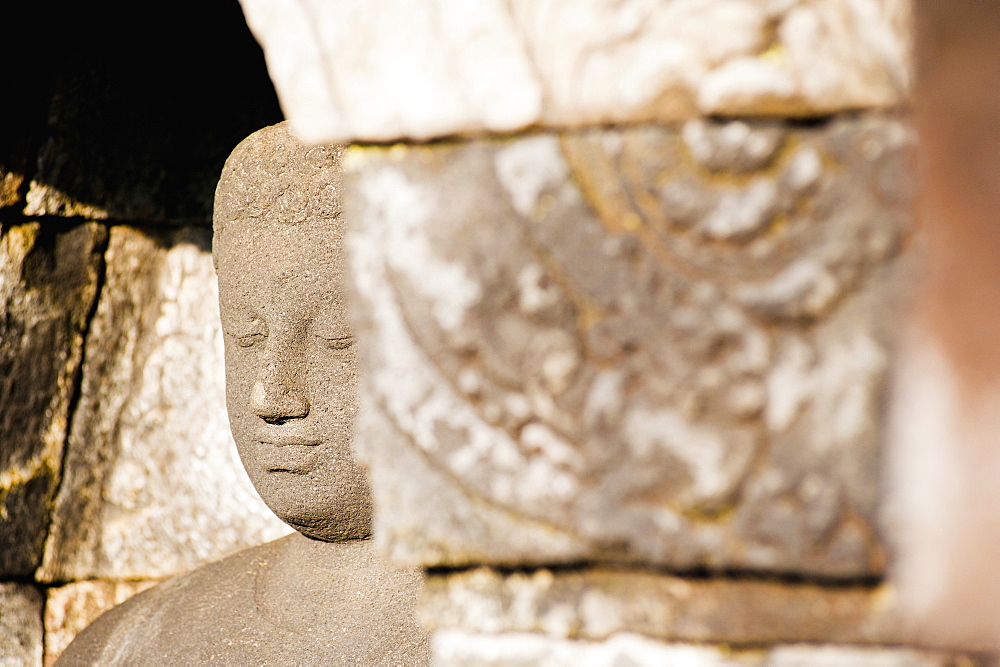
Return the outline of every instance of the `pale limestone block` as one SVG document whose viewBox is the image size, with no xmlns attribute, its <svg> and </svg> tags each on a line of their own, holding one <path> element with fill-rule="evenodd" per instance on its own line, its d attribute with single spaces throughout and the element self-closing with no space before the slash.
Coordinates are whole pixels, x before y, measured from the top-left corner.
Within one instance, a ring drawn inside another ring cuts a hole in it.
<svg viewBox="0 0 1000 667">
<path fill-rule="evenodd" d="M 809 116 L 898 105 L 906 99 L 909 83 L 909 0 L 764 0 L 649 0 L 568 2 L 564 0 L 438 0 L 431 2 L 380 0 L 365 3 L 279 0 L 241 0 L 249 25 L 263 46 L 282 105 L 296 133 L 308 142 L 429 138 L 459 133 L 508 132 L 535 125 L 555 127 L 657 120 L 678 120 L 706 114 Z"/>
<path fill-rule="evenodd" d="M 107 276 L 88 336 L 88 353 L 83 369 L 81 395 L 70 435 L 65 470 L 40 576 L 52 582 L 91 578 L 155 578 L 186 571 L 250 545 L 290 532 L 260 501 L 240 464 L 229 430 L 225 404 L 222 345 L 215 277 L 209 248 L 210 230 L 190 228 L 172 232 L 145 232 L 121 226 L 113 228 L 107 255 Z"/>
<path fill-rule="evenodd" d="M 15 583 L 0 583 L 0 665 L 7 667 L 38 666 L 42 665 L 43 649 L 42 611 L 44 603 L 43 596 L 34 586 Z"/>
</svg>

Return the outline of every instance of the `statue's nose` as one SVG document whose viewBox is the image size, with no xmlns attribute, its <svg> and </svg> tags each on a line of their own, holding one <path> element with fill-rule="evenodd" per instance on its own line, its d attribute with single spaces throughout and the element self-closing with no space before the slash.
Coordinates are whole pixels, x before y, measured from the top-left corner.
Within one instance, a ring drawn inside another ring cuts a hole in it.
<svg viewBox="0 0 1000 667">
<path fill-rule="evenodd" d="M 274 364 L 270 363 L 263 368 L 260 376 L 252 387 L 251 396 L 252 409 L 256 415 L 269 422 L 278 423 L 307 416 L 309 412 L 310 405 L 306 395 L 291 378 L 286 377 L 278 371 Z"/>
</svg>

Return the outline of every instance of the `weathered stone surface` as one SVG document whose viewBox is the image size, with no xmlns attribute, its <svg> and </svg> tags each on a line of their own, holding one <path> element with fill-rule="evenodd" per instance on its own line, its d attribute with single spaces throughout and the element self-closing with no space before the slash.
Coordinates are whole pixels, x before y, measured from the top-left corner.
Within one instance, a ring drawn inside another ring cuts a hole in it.
<svg viewBox="0 0 1000 667">
<path fill-rule="evenodd" d="M 14 583 L 0 583 L 0 665 L 7 667 L 20 667 L 26 665 L 40 665 L 42 661 L 43 647 L 42 613 L 43 605 L 43 597 L 34 586 Z"/>
<path fill-rule="evenodd" d="M 6 227 L 0 239 L 0 403 L 3 407 L 0 419 L 0 574 L 30 576 L 41 561 L 43 543 L 49 526 L 49 505 L 58 483 L 70 409 L 83 348 L 85 329 L 97 290 L 107 232 L 95 223 L 68 226 L 32 223 Z"/>
<path fill-rule="evenodd" d="M 488 568 L 429 575 L 421 615 L 427 626 L 488 634 L 509 633 L 544 633 L 555 637 L 603 640 L 626 631 L 665 641 L 696 642 L 720 642 L 742 647 L 797 642 L 822 642 L 868 644 L 913 641 L 894 616 L 894 596 L 890 588 L 859 585 L 828 586 L 757 579 L 681 578 L 653 572 L 589 568 L 566 570 L 542 570 L 505 574 Z"/>
<path fill-rule="evenodd" d="M 81 581 L 62 586 L 48 589 L 44 615 L 44 643 L 45 665 L 53 664 L 77 634 L 104 612 L 157 583 L 154 579 L 142 581 Z"/>
<path fill-rule="evenodd" d="M 633 633 L 622 632 L 600 642 L 553 638 L 538 634 L 514 633 L 499 636 L 458 631 L 441 631 L 435 637 L 435 657 L 442 664 L 461 666 L 564 665 L 581 664 L 596 667 L 628 665 L 696 665 L 700 667 L 972 667 L 978 663 L 969 657 L 896 648 L 860 648 L 848 646 L 792 646 L 753 650 L 737 650 L 725 645 L 692 645 L 664 643 Z"/>
<path fill-rule="evenodd" d="M 398 561 L 434 565 L 550 563 L 583 559 L 655 563 L 675 568 L 732 568 L 850 578 L 881 573 L 885 561 L 875 530 L 879 421 L 899 264 L 894 259 L 907 232 L 909 187 L 905 161 L 911 137 L 906 125 L 882 116 L 862 116 L 806 127 L 744 124 L 713 128 L 698 120 L 680 130 L 654 126 L 419 147 L 355 148 L 349 154 L 347 216 L 354 225 L 352 251 L 366 369 L 358 444 L 372 468 L 377 505 L 393 509 L 378 516 L 377 534 Z M 742 173 L 718 173 L 720 152 L 734 157 Z"/>
<path fill-rule="evenodd" d="M 217 289 L 211 260 L 209 231 L 196 229 L 150 233 L 126 227 L 113 227 L 107 253 L 107 276 L 90 331 L 80 399 L 69 438 L 65 477 L 55 504 L 54 520 L 40 576 L 52 582 L 91 578 L 152 578 L 185 571 L 244 547 L 289 532 L 256 496 L 238 460 L 228 427 L 225 409 L 221 332 L 217 307 Z"/>
<path fill-rule="evenodd" d="M 385 0 L 360 4 L 350 2 L 241 0 L 248 22 L 263 47 L 285 112 L 298 136 L 312 142 L 434 137 L 467 132 L 506 132 L 534 125 L 557 127 L 630 121 L 677 120 L 707 114 L 802 116 L 896 105 L 905 99 L 908 86 L 909 3 L 905 0 L 820 1 L 662 0 L 624 2 L 544 0 L 484 1 L 444 0 L 432 3 Z"/>
</svg>

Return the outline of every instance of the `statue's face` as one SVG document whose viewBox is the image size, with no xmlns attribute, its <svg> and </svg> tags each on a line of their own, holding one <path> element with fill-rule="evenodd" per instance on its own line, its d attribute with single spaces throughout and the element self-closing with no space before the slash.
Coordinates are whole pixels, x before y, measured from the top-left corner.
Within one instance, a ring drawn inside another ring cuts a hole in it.
<svg viewBox="0 0 1000 667">
<path fill-rule="evenodd" d="M 353 336 L 345 309 L 343 224 L 330 219 L 293 224 L 272 223 L 263 226 L 237 223 L 228 226 L 216 240 L 222 324 L 225 337 L 227 404 L 231 427 L 243 463 L 260 496 L 277 515 L 307 536 L 330 540 L 367 535 L 369 530 L 370 504 L 366 479 L 353 458 L 350 445 L 356 409 L 357 363 Z"/>
</svg>

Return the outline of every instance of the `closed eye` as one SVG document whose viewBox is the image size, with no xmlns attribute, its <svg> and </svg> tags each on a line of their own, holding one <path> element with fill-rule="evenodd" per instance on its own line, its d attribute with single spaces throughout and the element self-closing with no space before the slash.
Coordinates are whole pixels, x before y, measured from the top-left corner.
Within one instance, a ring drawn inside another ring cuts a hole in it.
<svg viewBox="0 0 1000 667">
<path fill-rule="evenodd" d="M 320 336 L 318 337 L 324 346 L 332 350 L 344 350 L 352 346 L 354 342 L 354 336 L 348 336 L 329 338 Z"/>
<path fill-rule="evenodd" d="M 250 314 L 244 315 L 235 315 L 223 309 L 222 318 L 222 330 L 225 335 L 232 338 L 240 348 L 250 348 L 266 340 L 267 336 L 267 327 L 265 322 L 259 317 Z"/>
<path fill-rule="evenodd" d="M 260 333 L 249 333 L 244 335 L 234 336 L 239 347 L 248 348 L 253 346 L 263 341 L 267 337 Z"/>
</svg>

